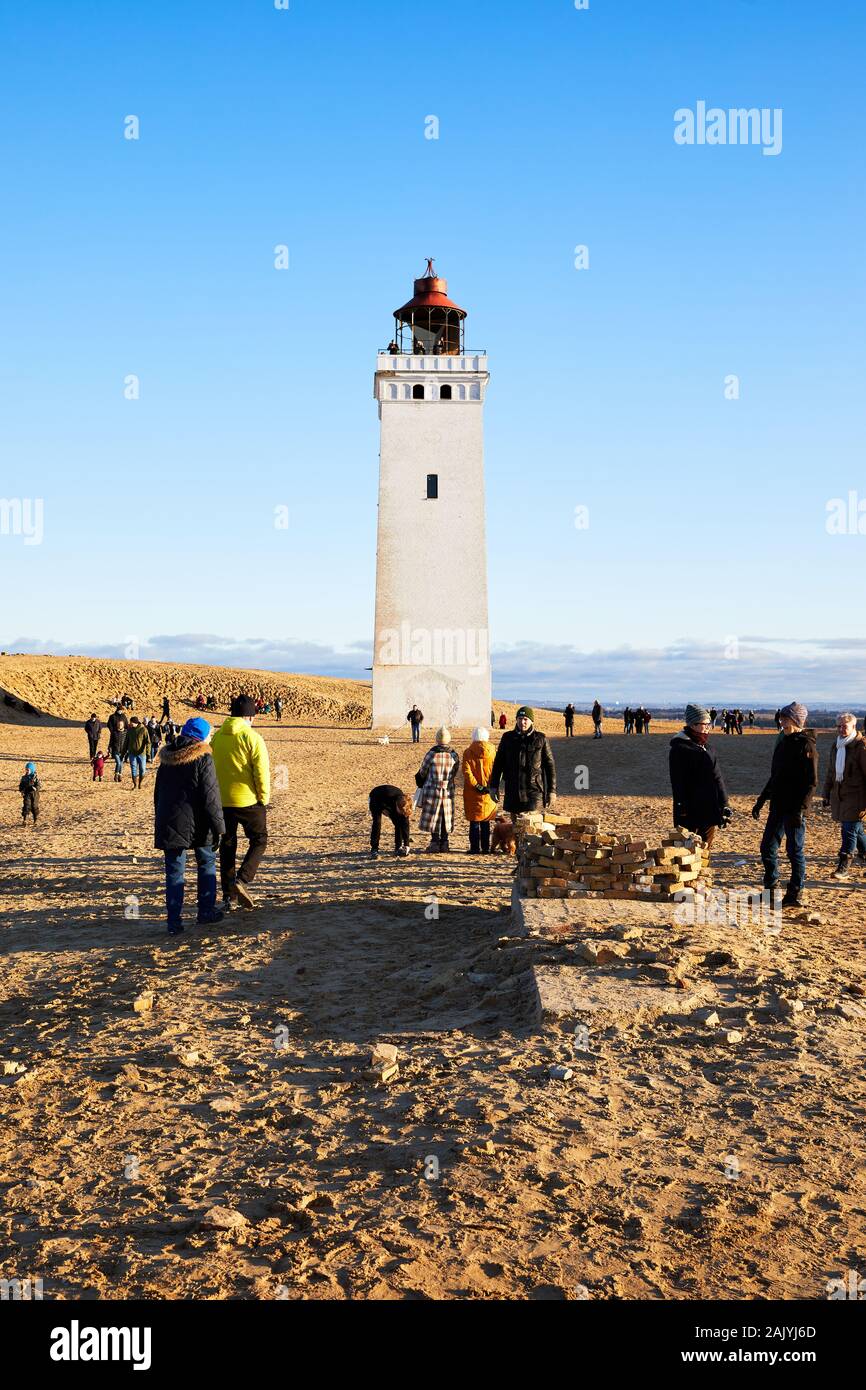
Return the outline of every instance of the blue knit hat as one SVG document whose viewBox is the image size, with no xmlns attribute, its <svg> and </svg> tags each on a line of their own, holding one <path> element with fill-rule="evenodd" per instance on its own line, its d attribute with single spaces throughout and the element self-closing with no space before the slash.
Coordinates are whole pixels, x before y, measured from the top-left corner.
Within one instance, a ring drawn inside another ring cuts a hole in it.
<svg viewBox="0 0 866 1390">
<path fill-rule="evenodd" d="M 206 720 L 199 717 L 194 717 L 187 720 L 183 726 L 180 734 L 185 737 L 189 737 L 202 742 L 206 741 L 211 731 L 211 724 Z"/>
<path fill-rule="evenodd" d="M 32 761 L 25 764 L 25 769 L 28 773 L 35 774 L 36 772 L 36 765 Z"/>
</svg>

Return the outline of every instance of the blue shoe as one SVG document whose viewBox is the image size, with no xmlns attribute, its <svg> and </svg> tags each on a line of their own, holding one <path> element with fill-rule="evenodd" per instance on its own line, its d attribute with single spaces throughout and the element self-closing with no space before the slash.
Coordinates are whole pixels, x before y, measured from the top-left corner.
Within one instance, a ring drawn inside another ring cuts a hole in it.
<svg viewBox="0 0 866 1390">
<path fill-rule="evenodd" d="M 183 933 L 184 929 L 183 925 L 179 923 L 175 924 L 170 923 L 167 928 L 167 934 L 171 936 L 176 936 Z"/>
</svg>

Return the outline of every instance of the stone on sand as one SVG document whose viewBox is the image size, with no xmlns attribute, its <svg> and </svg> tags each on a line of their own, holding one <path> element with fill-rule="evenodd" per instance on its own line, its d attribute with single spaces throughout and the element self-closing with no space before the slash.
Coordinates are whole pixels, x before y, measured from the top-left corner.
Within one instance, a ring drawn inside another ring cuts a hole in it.
<svg viewBox="0 0 866 1390">
<path fill-rule="evenodd" d="M 201 1221 L 202 1226 L 209 1229 L 224 1230 L 242 1229 L 249 1224 L 247 1219 L 241 1213 L 226 1207 L 215 1205 L 206 1212 Z"/>
<path fill-rule="evenodd" d="M 701 1008 L 696 1011 L 694 1016 L 698 1022 L 709 1028 L 717 1028 L 720 1022 L 719 1014 L 713 1008 Z"/>
</svg>

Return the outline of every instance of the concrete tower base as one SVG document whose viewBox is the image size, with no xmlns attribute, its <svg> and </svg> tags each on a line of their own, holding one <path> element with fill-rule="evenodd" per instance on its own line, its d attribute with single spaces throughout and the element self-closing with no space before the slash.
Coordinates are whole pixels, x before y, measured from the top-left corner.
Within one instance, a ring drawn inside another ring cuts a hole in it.
<svg viewBox="0 0 866 1390">
<path fill-rule="evenodd" d="M 374 665 L 372 724 L 373 729 L 396 729 L 406 727 L 406 715 L 414 703 L 423 712 L 426 732 L 431 735 L 438 726 L 470 728 L 477 726 L 489 727 L 491 710 L 491 675 L 489 663 L 469 672 L 466 667 L 447 666 L 434 668 L 414 665 Z"/>
</svg>

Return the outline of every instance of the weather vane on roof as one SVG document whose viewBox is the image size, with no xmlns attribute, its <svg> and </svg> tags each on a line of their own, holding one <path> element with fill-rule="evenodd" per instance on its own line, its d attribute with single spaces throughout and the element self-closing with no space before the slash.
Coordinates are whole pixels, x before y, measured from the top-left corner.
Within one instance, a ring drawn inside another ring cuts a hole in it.
<svg viewBox="0 0 866 1390">
<path fill-rule="evenodd" d="M 426 276 L 429 277 L 435 278 L 435 272 L 433 266 L 434 258 L 426 258 L 427 264 Z"/>
</svg>

